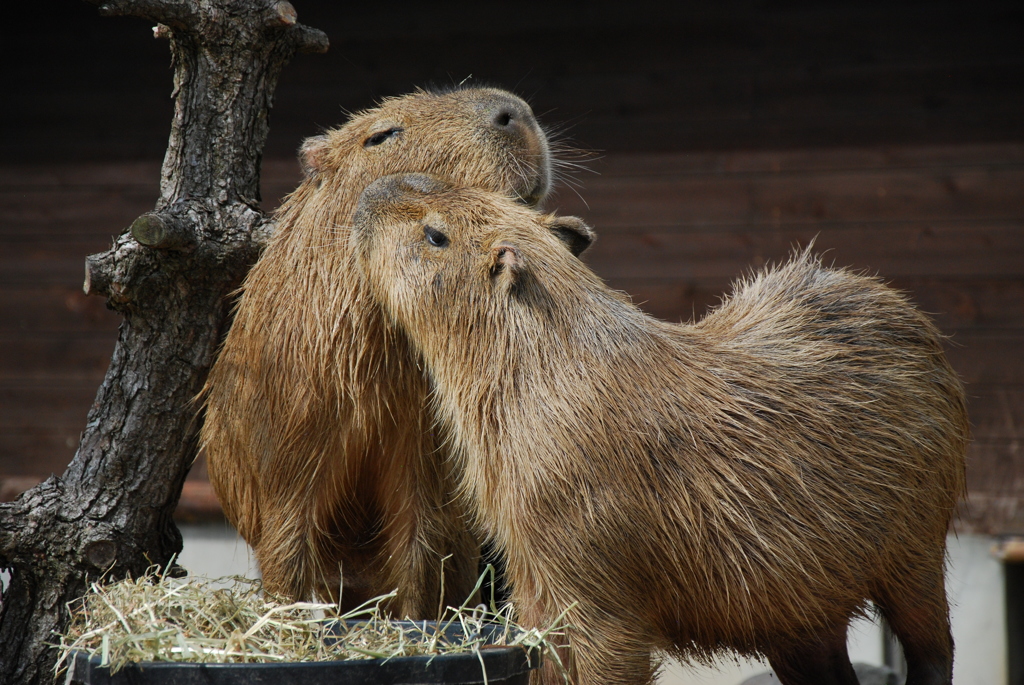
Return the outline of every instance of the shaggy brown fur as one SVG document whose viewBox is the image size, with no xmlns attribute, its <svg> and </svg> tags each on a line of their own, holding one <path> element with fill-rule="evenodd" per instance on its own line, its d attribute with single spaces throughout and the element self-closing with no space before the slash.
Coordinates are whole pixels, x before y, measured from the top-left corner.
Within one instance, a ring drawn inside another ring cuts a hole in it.
<svg viewBox="0 0 1024 685">
<path fill-rule="evenodd" d="M 954 506 L 964 491 L 964 456 L 969 433 L 962 386 L 944 357 L 939 332 L 900 294 L 873 278 L 822 266 L 808 251 L 739 283 L 721 306 L 695 324 L 675 325 L 649 318 L 560 247 L 549 233 L 554 224 L 570 230 L 578 221 L 541 216 L 498 196 L 419 177 L 392 177 L 368 187 L 353 224 L 359 261 L 378 300 L 422 357 L 432 382 L 438 415 L 450 431 L 463 476 L 462 486 L 482 526 L 506 554 L 513 596 L 525 624 L 544 626 L 568 606 L 574 667 L 579 682 L 596 685 L 648 683 L 653 673 L 652 652 L 662 650 L 685 659 L 708 660 L 723 650 L 767 657 L 783 683 L 856 685 L 845 647 L 848 623 L 873 601 L 902 641 L 912 685 L 951 682 L 952 648 L 944 583 L 945 538 Z"/>
<path fill-rule="evenodd" d="M 235 319 L 205 388 L 206 419 L 202 433 L 211 479 L 228 518 L 253 547 L 268 590 L 297 598 L 337 596 L 340 570 L 344 583 L 342 606 L 348 608 L 398 587 L 394 612 L 413 617 L 432 617 L 440 601 L 458 604 L 466 598 L 476 578 L 479 544 L 468 531 L 462 508 L 452 499 L 453 478 L 424 417 L 426 385 L 407 347 L 369 307 L 345 239 L 359 194 L 372 180 L 397 171 L 429 171 L 459 183 L 507 193 L 533 205 L 547 193 L 551 177 L 548 144 L 527 103 L 508 93 L 493 89 L 461 89 L 443 93 L 421 92 L 384 101 L 378 108 L 356 114 L 342 127 L 306 141 L 300 154 L 307 177 L 281 207 L 275 236 L 245 281 Z M 445 554 L 445 595 L 441 598 L 440 560 Z"/>
</svg>

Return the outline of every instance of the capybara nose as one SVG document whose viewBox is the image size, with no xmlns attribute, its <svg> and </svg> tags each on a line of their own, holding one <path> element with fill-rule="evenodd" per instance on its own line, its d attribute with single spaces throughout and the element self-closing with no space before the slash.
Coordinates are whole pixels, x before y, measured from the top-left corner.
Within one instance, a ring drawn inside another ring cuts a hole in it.
<svg viewBox="0 0 1024 685">
<path fill-rule="evenodd" d="M 510 126 L 514 117 L 518 120 L 519 118 L 516 112 L 511 111 L 511 108 L 504 107 L 500 109 L 498 113 L 492 118 L 492 123 L 499 128 L 504 128 Z"/>
<path fill-rule="evenodd" d="M 491 126 L 495 129 L 511 135 L 518 135 L 532 137 L 536 135 L 538 130 L 537 123 L 529 106 L 523 101 L 503 95 L 492 95 L 486 109 L 486 115 Z"/>
</svg>

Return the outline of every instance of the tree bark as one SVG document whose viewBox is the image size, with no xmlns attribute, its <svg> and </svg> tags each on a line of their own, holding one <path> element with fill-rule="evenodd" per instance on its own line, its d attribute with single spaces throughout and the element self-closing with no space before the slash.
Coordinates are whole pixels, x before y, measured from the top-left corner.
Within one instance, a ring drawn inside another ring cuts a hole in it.
<svg viewBox="0 0 1024 685">
<path fill-rule="evenodd" d="M 138 218 L 109 251 L 86 258 L 85 292 L 105 296 L 109 307 L 124 315 L 110 366 L 92 406 L 77 454 L 62 477 L 54 476 L 11 503 L 0 504 L 0 566 L 12 575 L 0 605 L 0 684 L 52 683 L 56 651 L 46 645 L 67 622 L 66 604 L 85 593 L 87 579 L 141 574 L 152 564 L 166 565 L 181 548 L 181 537 L 171 518 L 186 475 L 195 457 L 198 422 L 194 404 L 228 320 L 228 298 L 254 261 L 272 226 L 258 207 L 260 162 L 268 128 L 268 113 L 279 73 L 296 51 L 324 52 L 329 44 L 324 33 L 297 24 L 295 9 L 285 0 L 86 0 L 99 5 L 102 14 L 136 16 L 155 23 L 154 35 L 171 39 L 176 107 L 155 210 Z"/>
</svg>

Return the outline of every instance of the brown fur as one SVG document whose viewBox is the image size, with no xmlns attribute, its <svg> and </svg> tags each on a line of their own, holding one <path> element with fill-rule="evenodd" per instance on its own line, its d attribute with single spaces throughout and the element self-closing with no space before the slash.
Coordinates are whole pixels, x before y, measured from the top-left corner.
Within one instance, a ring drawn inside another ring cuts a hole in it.
<svg viewBox="0 0 1024 685">
<path fill-rule="evenodd" d="M 903 643 L 911 685 L 951 682 L 952 654 L 944 580 L 945 537 L 955 504 L 965 491 L 964 458 L 969 432 L 962 386 L 945 359 L 938 330 L 902 296 L 873 278 L 823 266 L 808 251 L 738 283 L 730 297 L 698 323 L 675 325 L 652 319 L 611 289 L 551 239 L 553 225 L 571 229 L 578 221 L 539 215 L 490 193 L 401 177 L 378 180 L 363 194 L 353 231 L 360 263 L 378 300 L 423 358 L 439 416 L 450 432 L 463 476 L 462 487 L 485 531 L 506 554 L 513 599 L 526 625 L 544 626 L 572 603 L 570 639 L 577 682 L 596 685 L 647 683 L 653 675 L 652 652 L 707 662 L 727 648 L 745 656 L 766 656 L 783 683 L 856 684 L 845 648 L 847 625 L 873 601 Z M 425 225 L 448 236 L 442 249 L 423 242 Z"/>
<path fill-rule="evenodd" d="M 423 411 L 426 385 L 407 347 L 369 307 L 345 239 L 359 193 L 375 178 L 400 171 L 429 171 L 459 183 L 507 193 L 530 205 L 542 198 L 550 185 L 549 145 L 525 101 L 496 89 L 462 89 L 444 93 L 420 92 L 384 101 L 378 108 L 358 113 L 343 126 L 306 141 L 300 155 L 307 177 L 280 208 L 275 236 L 245 281 L 234 321 L 204 391 L 206 418 L 202 433 L 211 479 L 228 518 L 254 548 L 267 590 L 296 598 L 337 596 L 340 573 L 344 581 L 342 604 L 345 609 L 397 588 L 396 614 L 432 618 L 440 601 L 459 604 L 471 590 L 477 574 L 478 543 L 468 531 L 461 505 L 452 501 L 453 480 Z M 445 555 L 445 595 L 441 597 L 440 559 Z"/>
</svg>

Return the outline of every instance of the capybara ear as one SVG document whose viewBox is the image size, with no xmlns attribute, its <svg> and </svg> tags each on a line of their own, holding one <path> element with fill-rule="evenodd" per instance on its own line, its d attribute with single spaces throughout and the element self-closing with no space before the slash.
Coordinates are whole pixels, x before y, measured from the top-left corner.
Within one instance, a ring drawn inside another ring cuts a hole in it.
<svg viewBox="0 0 1024 685">
<path fill-rule="evenodd" d="M 500 243 L 492 247 L 490 254 L 490 270 L 493 277 L 505 272 L 512 283 L 517 282 L 525 266 L 523 256 L 519 249 L 509 243 Z"/>
<path fill-rule="evenodd" d="M 326 161 L 324 158 L 328 149 L 328 139 L 327 135 L 320 135 L 305 139 L 299 150 L 299 158 L 300 164 L 304 173 L 307 177 L 312 177 L 318 174 L 323 168 Z"/>
<path fill-rule="evenodd" d="M 553 234 L 563 242 L 574 256 L 578 257 L 593 244 L 597 237 L 595 232 L 582 219 L 572 216 L 561 216 L 549 215 L 545 220 L 545 224 Z"/>
</svg>

